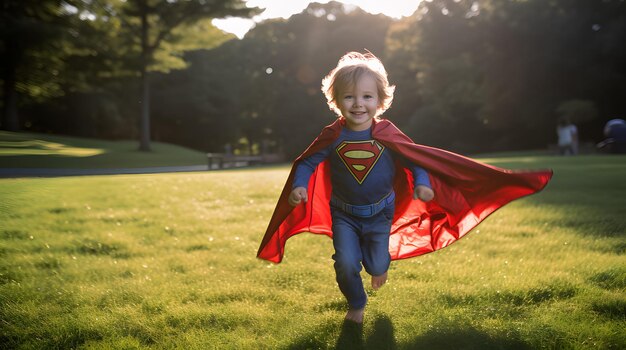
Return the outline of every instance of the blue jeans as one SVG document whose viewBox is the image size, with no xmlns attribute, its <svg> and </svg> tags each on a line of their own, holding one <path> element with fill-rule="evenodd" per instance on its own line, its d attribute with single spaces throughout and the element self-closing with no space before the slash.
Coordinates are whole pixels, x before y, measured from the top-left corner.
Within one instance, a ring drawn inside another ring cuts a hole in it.
<svg viewBox="0 0 626 350">
<path fill-rule="evenodd" d="M 365 218 L 353 216 L 344 212 L 340 209 L 331 207 L 334 254 L 333 256 L 337 282 L 341 291 L 346 298 L 351 309 L 360 309 L 366 305 L 367 299 L 360 274 L 363 265 L 367 273 L 373 276 L 380 276 L 388 270 L 391 260 L 389 252 L 389 238 L 391 225 L 394 213 L 394 205 L 390 204 L 379 213 L 371 217 Z"/>
</svg>

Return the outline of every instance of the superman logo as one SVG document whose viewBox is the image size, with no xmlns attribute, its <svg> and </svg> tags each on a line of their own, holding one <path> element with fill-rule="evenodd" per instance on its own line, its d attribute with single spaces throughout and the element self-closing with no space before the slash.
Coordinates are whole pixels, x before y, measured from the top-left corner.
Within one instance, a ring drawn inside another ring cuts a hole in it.
<svg viewBox="0 0 626 350">
<path fill-rule="evenodd" d="M 359 141 L 355 142 L 345 141 L 340 144 L 336 149 L 337 154 L 347 168 L 357 181 L 361 185 L 380 157 L 385 148 L 373 139 L 368 141 Z"/>
</svg>

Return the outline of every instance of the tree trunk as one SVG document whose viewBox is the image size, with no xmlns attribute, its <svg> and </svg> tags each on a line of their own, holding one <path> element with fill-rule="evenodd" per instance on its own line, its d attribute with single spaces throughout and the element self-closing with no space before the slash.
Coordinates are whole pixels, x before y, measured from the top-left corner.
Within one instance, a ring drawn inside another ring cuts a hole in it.
<svg viewBox="0 0 626 350">
<path fill-rule="evenodd" d="M 150 54 L 150 50 L 148 40 L 149 25 L 147 17 L 147 10 L 144 5 L 141 16 L 141 43 L 142 47 L 141 60 L 141 106 L 140 129 L 140 140 L 139 151 L 151 151 L 150 138 L 150 110 L 148 69 Z"/>
<path fill-rule="evenodd" d="M 150 102 L 149 87 L 149 78 L 148 74 L 146 67 L 143 67 L 141 73 L 141 108 L 140 131 L 140 142 L 139 151 L 151 151 L 151 147 L 150 122 L 150 110 L 149 106 Z"/>
</svg>

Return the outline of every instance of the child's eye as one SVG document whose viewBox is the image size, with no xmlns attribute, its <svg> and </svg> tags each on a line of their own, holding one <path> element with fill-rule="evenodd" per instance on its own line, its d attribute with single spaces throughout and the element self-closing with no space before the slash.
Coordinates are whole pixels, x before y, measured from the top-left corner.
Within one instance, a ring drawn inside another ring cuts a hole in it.
<svg viewBox="0 0 626 350">
<path fill-rule="evenodd" d="M 372 97 L 372 95 L 365 95 L 364 98 L 369 99 L 373 98 Z"/>
<path fill-rule="evenodd" d="M 352 95 L 347 95 L 343 97 L 345 98 L 343 99 L 351 99 L 352 97 Z"/>
</svg>

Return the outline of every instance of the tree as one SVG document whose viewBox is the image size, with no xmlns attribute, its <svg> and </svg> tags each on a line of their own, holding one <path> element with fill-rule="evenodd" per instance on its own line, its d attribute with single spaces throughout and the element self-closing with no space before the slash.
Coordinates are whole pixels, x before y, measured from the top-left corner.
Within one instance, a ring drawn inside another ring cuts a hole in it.
<svg viewBox="0 0 626 350">
<path fill-rule="evenodd" d="M 185 53 L 184 58 L 189 68 L 153 75 L 154 97 L 151 102 L 152 118 L 155 129 L 154 140 L 175 143 L 206 152 L 223 152 L 225 144 L 234 142 L 238 135 L 236 114 L 241 102 L 240 88 L 248 84 L 242 84 L 244 77 L 237 71 L 243 66 L 238 60 L 240 56 L 236 54 L 239 40 L 232 40 L 214 49 L 206 50 L 196 50 Z"/>
<path fill-rule="evenodd" d="M 58 94 L 59 87 L 56 83 L 60 67 L 63 63 L 60 57 L 61 48 L 59 42 L 65 33 L 63 29 L 67 26 L 67 21 L 71 14 L 63 11 L 62 4 L 71 3 L 58 0 L 3 0 L 0 4 L 0 60 L 2 64 L 3 100 L 3 113 L 0 125 L 3 129 L 15 131 L 20 128 L 18 113 L 19 95 L 29 95 L 33 97 L 46 97 Z"/>
<path fill-rule="evenodd" d="M 241 41 L 240 51 L 235 54 L 244 58 L 242 78 L 250 82 L 243 87 L 241 106 L 238 116 L 244 133 L 255 143 L 271 138 L 277 149 L 281 150 L 289 157 L 295 156 L 318 134 L 320 129 L 334 118 L 320 89 L 322 79 L 337 63 L 338 59 L 347 52 L 367 49 L 380 56 L 384 56 L 385 38 L 391 19 L 382 15 L 373 15 L 337 2 L 323 4 L 313 3 L 301 13 L 293 16 L 288 20 L 274 20 L 259 24 Z"/>
<path fill-rule="evenodd" d="M 588 122 L 592 121 L 596 118 L 598 114 L 597 109 L 593 101 L 583 100 L 569 100 L 563 102 L 559 104 L 555 111 L 559 118 L 560 119 L 566 119 L 575 124 L 579 124 Z"/>
<path fill-rule="evenodd" d="M 422 2 L 416 13 L 411 17 L 394 24 L 389 32 L 387 41 L 389 60 L 392 65 L 389 69 L 398 71 L 393 75 L 400 78 L 394 103 L 399 105 L 400 118 L 407 118 L 406 131 L 416 137 L 419 142 L 460 151 L 474 151 L 476 143 L 471 140 L 485 137 L 485 117 L 482 110 L 484 103 L 482 68 L 480 64 L 481 36 L 476 17 L 473 13 L 473 1 L 450 1 Z M 389 112 L 395 113 L 395 105 Z"/>
<path fill-rule="evenodd" d="M 593 115 L 591 106 L 596 106 L 599 118 L 586 117 L 580 122 L 585 124 L 580 130 L 583 139 L 594 137 L 588 130 L 600 130 L 601 119 L 626 114 L 626 104 L 622 97 L 626 92 L 625 52 L 622 44 L 626 38 L 626 3 L 620 0 L 590 1 L 554 0 L 549 2 L 538 0 L 512 1 L 482 0 L 434 0 L 422 2 L 414 15 L 395 24 L 389 33 L 388 44 L 392 62 L 399 65 L 403 77 L 413 77 L 415 87 L 405 97 L 402 88 L 396 93 L 397 100 L 415 101 L 409 128 L 430 144 L 466 152 L 538 148 L 553 142 L 557 107 L 564 101 L 586 101 L 585 114 Z"/>
<path fill-rule="evenodd" d="M 149 71 L 155 62 L 155 55 L 158 49 L 166 42 L 175 42 L 180 39 L 173 35 L 174 30 L 180 26 L 193 24 L 205 18 L 220 18 L 228 16 L 241 17 L 249 17 L 259 12 L 259 8 L 248 8 L 242 0 L 207 1 L 203 0 L 127 0 L 121 8 L 121 14 L 129 19 L 125 23 L 134 35 L 135 43 L 139 43 L 140 51 L 138 70 L 141 81 L 141 91 L 140 144 L 139 149 L 143 151 L 150 151 L 150 107 Z"/>
</svg>

